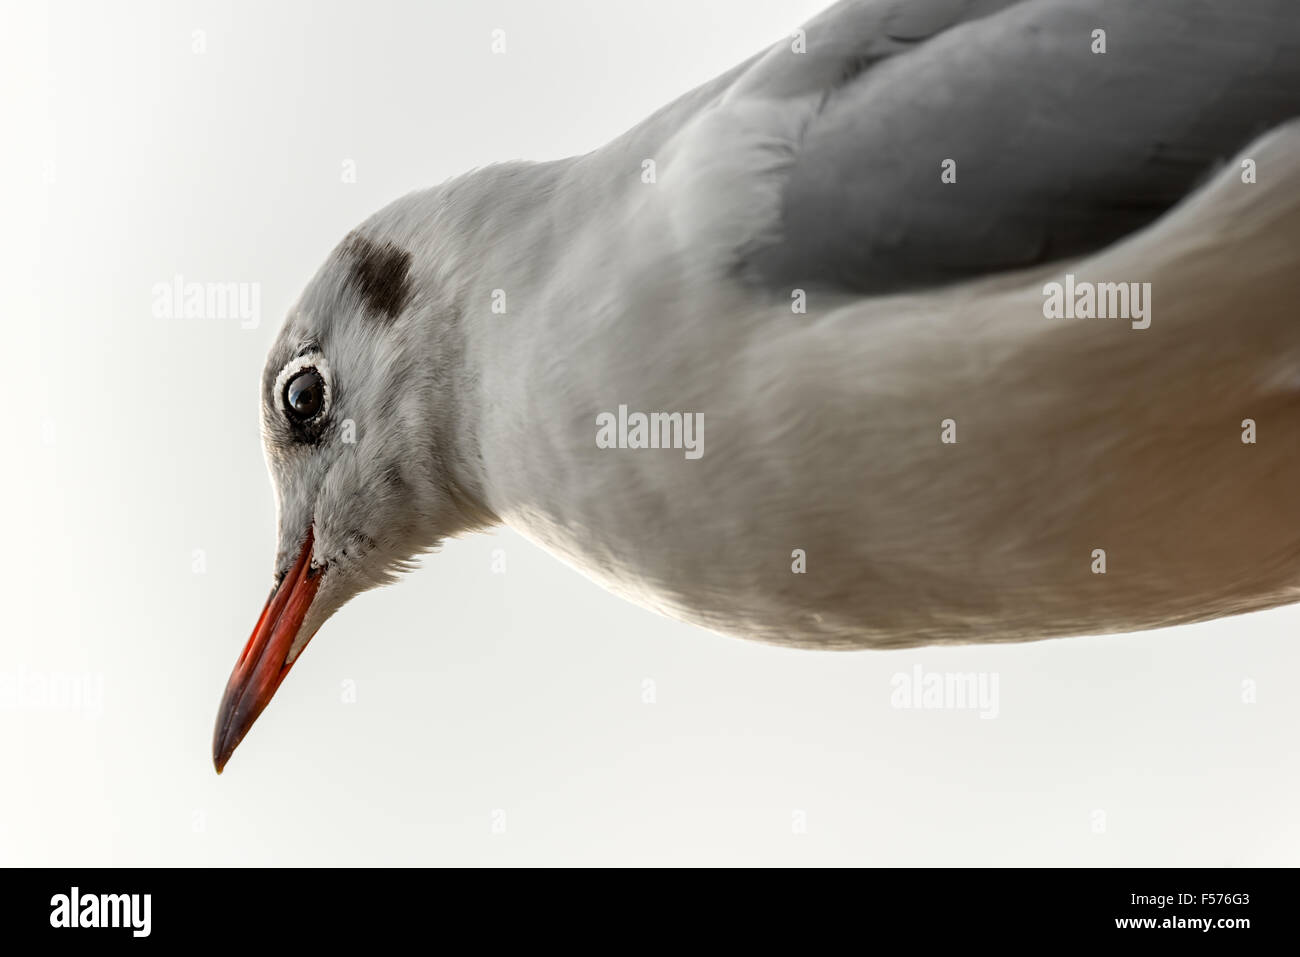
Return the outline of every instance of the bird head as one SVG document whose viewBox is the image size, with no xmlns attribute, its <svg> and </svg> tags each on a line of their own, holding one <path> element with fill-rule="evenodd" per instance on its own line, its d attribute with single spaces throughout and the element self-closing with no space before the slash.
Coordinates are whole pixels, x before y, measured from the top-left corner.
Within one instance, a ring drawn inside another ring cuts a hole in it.
<svg viewBox="0 0 1300 957">
<path fill-rule="evenodd" d="M 213 760 L 219 773 L 315 633 L 331 615 L 358 592 L 392 581 L 419 553 L 435 547 L 443 538 L 491 522 L 458 480 L 445 437 L 458 418 L 451 371 L 455 357 L 449 317 L 432 315 L 444 307 L 419 295 L 410 252 L 395 243 L 352 233 L 331 255 L 285 320 L 270 350 L 261 381 L 261 429 L 265 455 L 277 499 L 278 544 L 272 591 L 227 684 L 214 731 Z"/>
</svg>

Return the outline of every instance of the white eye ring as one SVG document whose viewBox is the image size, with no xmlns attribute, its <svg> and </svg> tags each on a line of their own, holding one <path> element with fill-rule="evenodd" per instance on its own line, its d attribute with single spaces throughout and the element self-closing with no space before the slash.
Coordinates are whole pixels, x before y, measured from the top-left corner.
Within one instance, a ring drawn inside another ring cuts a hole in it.
<svg viewBox="0 0 1300 957">
<path fill-rule="evenodd" d="M 332 396 L 331 375 L 329 365 L 322 353 L 310 353 L 291 360 L 278 374 L 273 391 L 273 396 L 276 409 L 281 419 L 292 421 L 284 404 L 286 387 L 293 377 L 305 369 L 314 369 L 320 374 L 323 384 L 323 396 L 321 408 L 313 419 L 322 421 L 329 414 Z"/>
</svg>

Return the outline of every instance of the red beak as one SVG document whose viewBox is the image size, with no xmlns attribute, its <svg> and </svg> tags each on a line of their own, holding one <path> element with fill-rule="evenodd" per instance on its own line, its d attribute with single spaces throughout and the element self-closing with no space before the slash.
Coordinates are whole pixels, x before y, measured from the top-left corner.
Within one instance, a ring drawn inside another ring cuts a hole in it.
<svg viewBox="0 0 1300 957">
<path fill-rule="evenodd" d="M 291 667 L 287 657 L 315 596 L 320 579 L 320 571 L 311 569 L 313 535 L 310 527 L 297 560 L 270 596 L 248 642 L 229 679 L 219 710 L 213 738 L 213 758 L 216 771 L 220 774 L 233 752 L 266 707 Z"/>
</svg>

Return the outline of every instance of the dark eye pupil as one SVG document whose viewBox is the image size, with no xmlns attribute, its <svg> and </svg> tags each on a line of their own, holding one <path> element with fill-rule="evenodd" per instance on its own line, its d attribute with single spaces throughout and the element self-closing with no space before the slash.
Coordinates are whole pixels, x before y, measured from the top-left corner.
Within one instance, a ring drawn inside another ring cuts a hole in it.
<svg viewBox="0 0 1300 957">
<path fill-rule="evenodd" d="M 309 419 L 319 412 L 323 402 L 323 381 L 319 373 L 312 368 L 301 372 L 288 383 L 285 394 L 286 407 L 295 418 Z"/>
</svg>

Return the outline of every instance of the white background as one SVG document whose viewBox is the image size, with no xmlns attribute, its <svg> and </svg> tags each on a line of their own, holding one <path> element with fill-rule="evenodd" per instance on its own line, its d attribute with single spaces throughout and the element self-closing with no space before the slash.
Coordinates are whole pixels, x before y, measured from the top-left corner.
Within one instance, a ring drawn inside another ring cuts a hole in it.
<svg viewBox="0 0 1300 957">
<path fill-rule="evenodd" d="M 821 7 L 809 0 L 467 2 L 6 4 L 0 47 L 4 148 L 0 150 L 2 367 L 4 544 L 0 676 L 89 675 L 103 684 L 101 708 L 52 707 L 12 694 L 0 702 L 0 864 L 150 864 L 717 863 L 1295 865 L 1300 859 L 1296 609 L 1147 634 L 994 647 L 854 654 L 793 652 L 716 636 L 623 603 L 507 530 L 452 543 L 397 586 L 361 596 L 324 627 L 220 778 L 211 770 L 210 739 L 219 697 L 269 588 L 274 511 L 256 429 L 261 361 L 281 316 L 327 253 L 356 222 L 398 195 L 494 160 L 552 158 L 587 151 L 789 31 Z M 891 675 L 925 669 L 998 673 L 1000 715 L 891 708 Z M 261 283 L 262 323 L 154 318 L 151 289 L 179 274 L 192 281 Z M 507 55 L 490 53 L 494 28 L 506 30 Z M 505 551 L 507 573 L 492 573 L 493 550 Z M 356 183 L 340 182 L 344 161 L 356 162 Z M 644 680 L 655 681 L 656 704 L 642 703 Z M 344 681 L 356 682 L 356 704 L 342 703 Z M 1255 682 L 1258 703 L 1243 702 L 1243 682 Z"/>
</svg>

